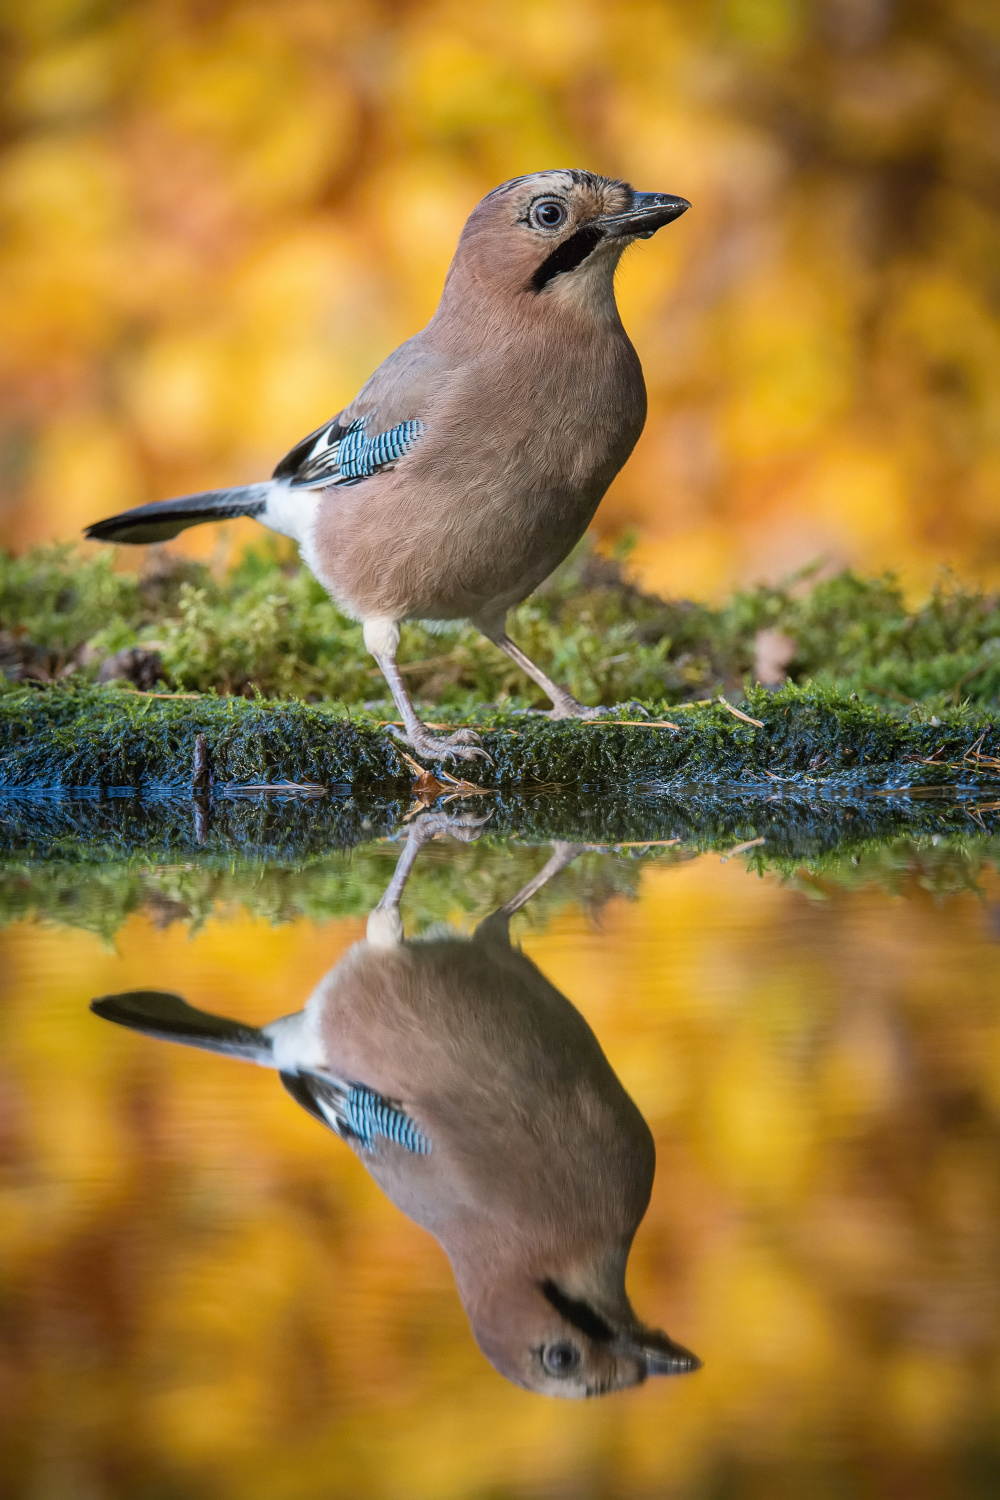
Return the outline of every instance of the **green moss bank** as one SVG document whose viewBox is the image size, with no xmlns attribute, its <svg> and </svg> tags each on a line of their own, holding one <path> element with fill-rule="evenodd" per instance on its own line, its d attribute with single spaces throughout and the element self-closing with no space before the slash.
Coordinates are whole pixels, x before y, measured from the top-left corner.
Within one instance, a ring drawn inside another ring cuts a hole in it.
<svg viewBox="0 0 1000 1500">
<path fill-rule="evenodd" d="M 815 584 L 805 577 L 740 593 L 719 608 L 654 598 L 629 583 L 619 560 L 599 557 L 585 545 L 513 616 L 512 633 L 585 703 L 618 707 L 596 722 L 553 723 L 533 712 L 535 690 L 492 645 L 467 628 L 432 637 L 418 626 L 405 629 L 401 665 L 427 719 L 477 725 L 494 765 L 468 764 L 460 772 L 484 788 L 599 790 L 737 783 L 742 786 L 855 789 L 943 786 L 981 790 L 1000 774 L 1000 600 L 949 583 L 912 610 L 892 577 L 864 581 L 848 573 Z M 196 742 L 202 736 L 216 787 L 288 782 L 406 794 L 414 774 L 384 722 L 396 715 L 355 623 L 342 617 L 309 574 L 276 551 L 250 553 L 222 580 L 197 564 L 151 550 L 143 575 L 114 572 L 110 553 L 90 557 L 65 547 L 13 558 L 0 554 L 0 788 L 179 790 L 190 786 Z M 775 693 L 751 684 L 770 675 L 786 683 Z"/>
<path fill-rule="evenodd" d="M 937 717 L 919 709 L 896 715 L 830 688 L 788 686 L 776 692 L 749 689 L 739 716 L 721 702 L 677 707 L 633 702 L 621 712 L 598 720 L 554 722 L 530 713 L 481 709 L 463 721 L 475 723 L 494 764 L 465 764 L 461 773 L 482 788 L 556 789 L 670 788 L 731 782 L 777 789 L 944 787 L 980 790 L 1000 782 L 1000 716 L 968 705 Z M 50 688 L 12 688 L 0 695 L 0 787 L 45 789 L 82 787 L 178 790 L 191 786 L 196 740 L 204 736 L 216 789 L 282 782 L 332 788 L 406 789 L 414 774 L 387 726 L 376 715 L 290 701 L 197 696 L 176 698 L 115 688 L 58 686 Z"/>
<path fill-rule="evenodd" d="M 819 684 L 888 708 L 919 703 L 935 714 L 965 702 L 1000 708 L 1000 598 L 944 580 L 918 607 L 910 607 L 892 575 L 864 580 L 849 572 L 817 582 L 806 575 L 736 593 L 719 607 L 644 594 L 623 572 L 622 559 L 598 556 L 585 542 L 546 584 L 512 614 L 510 628 L 517 642 L 586 704 L 683 702 L 736 693 L 757 679 Z M 275 550 L 250 551 L 224 578 L 201 565 L 150 548 L 142 574 L 119 572 L 111 549 L 93 556 L 63 546 L 13 558 L 0 552 L 0 670 L 8 681 L 73 682 L 127 678 L 138 687 L 286 698 L 392 709 L 380 674 L 364 648 L 360 627 L 340 614 L 311 575 Z M 544 707 L 540 693 L 507 658 L 472 629 L 456 626 L 438 635 L 413 624 L 404 628 L 399 658 L 410 689 L 435 717 L 468 713 L 484 702 Z"/>
</svg>

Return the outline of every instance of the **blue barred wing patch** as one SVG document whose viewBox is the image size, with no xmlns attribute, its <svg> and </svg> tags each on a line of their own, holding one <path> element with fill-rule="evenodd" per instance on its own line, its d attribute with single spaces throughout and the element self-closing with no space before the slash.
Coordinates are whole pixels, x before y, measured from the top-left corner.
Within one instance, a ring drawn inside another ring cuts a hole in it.
<svg viewBox="0 0 1000 1500">
<path fill-rule="evenodd" d="M 423 424 L 417 420 L 407 420 L 386 431 L 366 438 L 362 421 L 351 424 L 340 443 L 339 458 L 340 474 L 343 480 L 350 481 L 366 478 L 401 458 L 423 432 Z"/>
<path fill-rule="evenodd" d="M 294 487 L 312 487 L 359 482 L 392 465 L 405 455 L 424 431 L 424 424 L 418 420 L 406 420 L 385 431 L 368 436 L 365 432 L 366 419 L 357 420 L 345 428 L 335 419 L 297 445 L 276 467 L 273 477 L 285 479 Z"/>
<path fill-rule="evenodd" d="M 413 1154 L 428 1155 L 431 1149 L 431 1141 L 404 1112 L 374 1091 L 360 1084 L 352 1084 L 342 1107 L 344 1121 L 348 1130 L 369 1150 L 375 1150 L 375 1138 L 380 1137 L 394 1142 Z"/>
</svg>

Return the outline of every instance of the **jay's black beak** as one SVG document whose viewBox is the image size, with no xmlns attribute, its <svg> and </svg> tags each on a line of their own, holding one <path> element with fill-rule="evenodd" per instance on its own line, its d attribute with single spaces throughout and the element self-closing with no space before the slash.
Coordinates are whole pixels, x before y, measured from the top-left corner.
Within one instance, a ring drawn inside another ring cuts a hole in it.
<svg viewBox="0 0 1000 1500">
<path fill-rule="evenodd" d="M 631 207 L 620 214 L 607 216 L 597 221 L 607 238 L 622 237 L 649 238 L 660 228 L 681 216 L 691 205 L 687 199 L 670 194 L 633 191 Z"/>
<path fill-rule="evenodd" d="M 620 1352 L 636 1359 L 644 1365 L 647 1376 L 664 1375 L 677 1375 L 691 1373 L 701 1368 L 702 1362 L 695 1354 L 671 1339 L 662 1331 L 641 1327 L 634 1334 L 622 1337 L 615 1342 Z"/>
</svg>

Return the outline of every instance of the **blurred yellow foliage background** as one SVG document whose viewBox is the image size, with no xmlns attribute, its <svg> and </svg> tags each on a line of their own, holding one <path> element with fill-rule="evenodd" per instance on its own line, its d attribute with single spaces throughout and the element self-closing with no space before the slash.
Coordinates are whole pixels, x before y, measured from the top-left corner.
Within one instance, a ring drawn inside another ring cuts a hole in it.
<svg viewBox="0 0 1000 1500">
<path fill-rule="evenodd" d="M 11 546 L 76 535 L 86 522 L 140 501 L 264 475 L 296 439 L 340 408 L 379 360 L 431 314 L 462 222 L 480 196 L 505 177 L 551 165 L 582 165 L 691 198 L 693 212 L 627 257 L 619 279 L 623 316 L 643 359 L 651 397 L 648 429 L 598 517 L 604 534 L 639 528 L 638 564 L 653 587 L 702 596 L 821 557 L 870 569 L 894 566 L 919 587 L 946 561 L 974 579 L 1000 579 L 1000 101 L 997 84 L 1000 12 L 992 0 L 717 0 L 395 0 L 138 0 L 7 0 L 0 18 L 6 83 L 0 174 L 0 543 Z M 242 545 L 253 529 L 243 522 L 225 535 L 189 533 L 191 548 Z"/>
</svg>

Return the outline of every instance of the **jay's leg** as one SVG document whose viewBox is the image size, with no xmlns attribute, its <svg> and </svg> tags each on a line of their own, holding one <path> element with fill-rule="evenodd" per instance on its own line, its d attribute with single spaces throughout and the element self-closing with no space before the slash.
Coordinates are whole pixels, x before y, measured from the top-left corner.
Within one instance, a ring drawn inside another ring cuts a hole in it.
<svg viewBox="0 0 1000 1500">
<path fill-rule="evenodd" d="M 590 708 L 580 703 L 566 690 L 550 679 L 516 644 L 503 630 L 486 629 L 480 626 L 484 634 L 542 689 L 551 700 L 553 707 L 548 716 L 553 719 L 601 717 L 607 710 L 600 708 Z"/>
<path fill-rule="evenodd" d="M 553 843 L 553 853 L 543 868 L 512 897 L 482 922 L 477 929 L 476 937 L 499 939 L 503 942 L 509 942 L 509 922 L 512 916 L 524 906 L 555 876 L 564 869 L 588 846 L 558 841 Z"/>
<path fill-rule="evenodd" d="M 366 648 L 371 653 L 385 678 L 404 724 L 404 732 L 400 737 L 419 755 L 436 760 L 490 758 L 482 748 L 479 736 L 470 730 L 459 730 L 448 736 L 435 736 L 416 714 L 396 661 L 396 651 L 399 641 L 399 627 L 394 621 L 376 619 L 364 621 L 364 636 Z"/>
</svg>

